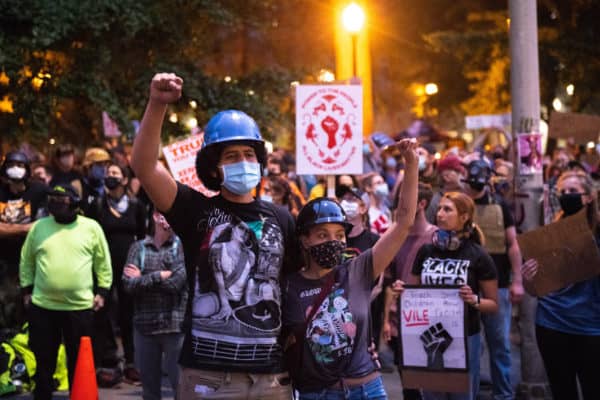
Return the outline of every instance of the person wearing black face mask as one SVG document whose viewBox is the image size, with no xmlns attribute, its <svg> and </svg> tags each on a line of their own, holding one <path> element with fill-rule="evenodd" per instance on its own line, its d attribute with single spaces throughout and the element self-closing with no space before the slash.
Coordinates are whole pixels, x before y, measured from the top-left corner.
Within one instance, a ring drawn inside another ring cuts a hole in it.
<svg viewBox="0 0 600 400">
<path fill-rule="evenodd" d="M 575 283 L 538 298 L 535 326 L 537 344 L 545 366 L 553 398 L 558 399 L 600 399 L 600 382 L 598 378 L 598 361 L 600 357 L 600 275 L 586 280 Z M 588 224 L 600 249 L 600 231 L 598 223 L 598 204 L 591 179 L 584 172 L 568 171 L 560 175 L 557 186 L 562 211 L 556 216 L 556 220 L 573 215 L 585 209 Z M 523 274 L 528 291 L 535 295 L 530 286 L 539 269 L 538 260 L 529 258 L 523 264 Z M 580 254 L 574 253 L 571 258 L 577 259 Z"/>
<path fill-rule="evenodd" d="M 386 394 L 381 377 L 369 351 L 372 340 L 370 329 L 371 316 L 369 307 L 372 283 L 389 264 L 405 239 L 416 214 L 418 171 L 418 158 L 416 154 L 416 141 L 407 139 L 396 144 L 406 161 L 406 171 L 400 197 L 402 201 L 398 209 L 398 218 L 374 246 L 348 262 L 342 263 L 342 252 L 346 246 L 346 236 L 352 227 L 348 222 L 344 210 L 336 201 L 325 198 L 317 198 L 307 203 L 299 213 L 297 221 L 297 231 L 305 257 L 305 267 L 300 271 L 289 275 L 283 285 L 283 332 L 285 357 L 292 379 L 293 386 L 299 391 L 300 399 L 317 397 L 317 393 L 329 399 L 354 397 L 358 398 L 385 398 Z M 368 390 L 366 397 L 363 388 Z"/>
<path fill-rule="evenodd" d="M 82 165 L 83 165 L 84 176 L 81 181 L 82 184 L 81 199 L 82 197 L 81 208 L 85 215 L 88 215 L 88 210 L 95 199 L 103 194 L 105 189 L 104 184 L 104 179 L 106 175 L 107 166 L 111 159 L 107 151 L 101 148 L 92 147 L 87 150 L 84 157 Z"/>
<path fill-rule="evenodd" d="M 78 214 L 79 196 L 71 185 L 55 185 L 48 194 L 48 206 L 51 216 L 38 220 L 29 232 L 23 246 L 19 271 L 21 288 L 24 294 L 24 304 L 28 309 L 29 331 L 29 344 L 35 356 L 36 366 L 34 399 L 50 400 L 55 386 L 53 377 L 59 345 L 64 340 L 67 356 L 67 365 L 70 388 L 72 383 L 79 347 L 80 337 L 92 335 L 94 313 L 102 308 L 112 283 L 112 275 L 108 246 L 103 232 L 97 222 Z"/>
<path fill-rule="evenodd" d="M 122 276 L 123 270 L 130 245 L 145 236 L 145 210 L 141 203 L 134 197 L 129 195 L 126 190 L 129 180 L 127 171 L 115 163 L 109 163 L 106 169 L 106 175 L 103 180 L 104 188 L 104 194 L 94 197 L 89 207 L 87 215 L 97 220 L 104 230 L 109 245 L 114 276 Z M 100 369 L 98 378 L 102 386 L 110 386 L 118 382 L 121 374 L 118 366 L 117 345 L 114 331 L 109 318 L 110 310 L 118 308 L 118 319 L 123 347 L 124 357 L 126 363 L 124 373 L 126 379 L 134 382 L 139 380 L 139 374 L 134 366 L 133 325 L 133 301 L 131 295 L 124 290 L 121 280 L 117 280 L 115 287 L 117 303 L 109 302 L 104 310 L 96 315 L 95 322 L 94 353 L 97 357 L 96 364 Z"/>
<path fill-rule="evenodd" d="M 19 329 L 26 320 L 18 287 L 18 272 L 20 256 L 20 250 L 27 234 L 36 220 L 45 214 L 46 185 L 30 179 L 31 171 L 29 160 L 25 153 L 18 151 L 12 151 L 7 153 L 0 167 L 0 329 L 7 328 Z"/>
</svg>

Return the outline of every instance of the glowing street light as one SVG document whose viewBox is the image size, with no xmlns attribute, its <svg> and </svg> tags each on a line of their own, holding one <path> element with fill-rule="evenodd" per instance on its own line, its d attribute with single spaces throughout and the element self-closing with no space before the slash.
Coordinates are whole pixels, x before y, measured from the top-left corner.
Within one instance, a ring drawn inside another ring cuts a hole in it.
<svg viewBox="0 0 600 400">
<path fill-rule="evenodd" d="M 425 94 L 429 96 L 433 95 L 438 93 L 438 88 L 437 84 L 433 83 L 427 83 L 424 88 Z"/>
<path fill-rule="evenodd" d="M 192 117 L 185 122 L 186 127 L 191 130 L 192 129 L 196 128 L 198 126 L 198 122 L 196 118 Z"/>
<path fill-rule="evenodd" d="M 574 85 L 572 84 L 568 84 L 566 87 L 566 91 L 569 96 L 573 96 L 574 92 Z"/>
<path fill-rule="evenodd" d="M 324 82 L 329 83 L 334 81 L 335 80 L 335 76 L 333 72 L 327 69 L 321 69 L 318 74 L 318 78 L 317 78 L 319 82 Z"/>
<path fill-rule="evenodd" d="M 353 62 L 352 65 L 353 77 L 357 77 L 357 44 L 358 34 L 362 29 L 365 22 L 365 14 L 362 8 L 357 3 L 352 3 L 346 6 L 342 12 L 342 23 L 346 31 L 351 34 L 352 44 L 352 58 Z"/>
<path fill-rule="evenodd" d="M 563 105 L 560 99 L 555 97 L 552 103 L 552 107 L 553 105 L 554 110 L 559 111 L 563 108 Z"/>
<path fill-rule="evenodd" d="M 365 20 L 365 13 L 359 5 L 355 3 L 352 3 L 345 7 L 342 13 L 342 22 L 344 27 L 349 33 L 354 34 L 358 34 L 362 28 L 364 24 Z"/>
</svg>

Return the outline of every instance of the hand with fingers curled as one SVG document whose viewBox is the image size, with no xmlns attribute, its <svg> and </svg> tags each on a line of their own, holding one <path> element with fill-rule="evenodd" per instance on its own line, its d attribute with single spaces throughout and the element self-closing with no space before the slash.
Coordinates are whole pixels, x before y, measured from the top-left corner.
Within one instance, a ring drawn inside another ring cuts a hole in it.
<svg viewBox="0 0 600 400">
<path fill-rule="evenodd" d="M 183 84 L 182 78 L 172 73 L 158 73 L 153 78 L 150 85 L 150 100 L 154 102 L 166 105 L 176 102 L 181 97 Z"/>
<path fill-rule="evenodd" d="M 443 326 L 441 322 L 431 326 L 421 334 L 420 338 L 427 354 L 427 367 L 434 369 L 444 369 L 444 364 L 443 354 L 448 348 L 453 340 L 453 339 L 447 330 Z"/>
<path fill-rule="evenodd" d="M 399 153 L 404 159 L 406 165 L 418 164 L 418 157 L 417 153 L 418 143 L 415 139 L 402 139 L 394 145 L 397 149 Z"/>
<path fill-rule="evenodd" d="M 460 287 L 459 292 L 459 297 L 467 304 L 474 307 L 477 307 L 479 303 L 479 296 L 473 292 L 470 286 L 468 285 L 464 285 Z"/>
<path fill-rule="evenodd" d="M 521 269 L 523 277 L 526 281 L 532 281 L 535 276 L 538 272 L 539 266 L 539 264 L 537 260 L 533 258 L 526 260 L 522 265 L 522 269 Z"/>
</svg>

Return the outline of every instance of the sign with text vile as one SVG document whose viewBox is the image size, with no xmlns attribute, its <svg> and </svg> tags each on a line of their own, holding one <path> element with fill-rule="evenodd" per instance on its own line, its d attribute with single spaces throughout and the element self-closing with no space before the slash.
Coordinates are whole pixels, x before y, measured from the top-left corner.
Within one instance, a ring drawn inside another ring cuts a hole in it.
<svg viewBox="0 0 600 400">
<path fill-rule="evenodd" d="M 459 296 L 459 286 L 450 287 L 414 286 L 406 285 L 399 301 L 399 330 L 401 338 L 401 368 L 417 368 L 433 371 L 456 370 L 468 370 L 467 359 L 465 305 L 463 300 Z"/>
</svg>

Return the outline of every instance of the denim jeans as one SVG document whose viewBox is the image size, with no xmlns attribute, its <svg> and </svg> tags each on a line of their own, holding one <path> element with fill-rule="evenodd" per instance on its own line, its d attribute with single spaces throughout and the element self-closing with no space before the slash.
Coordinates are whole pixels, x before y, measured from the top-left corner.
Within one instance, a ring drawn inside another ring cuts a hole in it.
<svg viewBox="0 0 600 400">
<path fill-rule="evenodd" d="M 360 386 L 349 388 L 343 390 L 337 389 L 327 389 L 317 392 L 301 392 L 299 395 L 299 400 L 356 400 L 379 399 L 383 400 L 387 399 L 387 396 L 383 382 L 382 377 L 380 376 Z"/>
<path fill-rule="evenodd" d="M 481 337 L 480 333 L 468 336 L 467 340 L 469 363 L 469 379 L 471 387 L 471 391 L 468 393 L 459 393 L 441 392 L 423 391 L 423 400 L 475 400 L 477 397 L 479 389 L 480 350 L 481 348 Z"/>
<path fill-rule="evenodd" d="M 137 329 L 134 329 L 134 342 L 136 366 L 140 372 L 143 396 L 143 400 L 161 400 L 162 358 L 164 353 L 166 367 L 170 383 L 175 393 L 177 388 L 179 368 L 178 364 L 178 360 L 184 337 L 183 333 L 177 333 L 150 335 L 141 334 Z"/>
<path fill-rule="evenodd" d="M 508 288 L 499 288 L 497 300 L 498 304 L 498 312 L 493 314 L 482 314 L 482 321 L 485 334 L 486 343 L 489 351 L 490 367 L 494 400 L 509 400 L 514 398 L 511 382 L 511 366 L 510 329 L 512 306 L 510 300 L 510 293 Z"/>
</svg>

